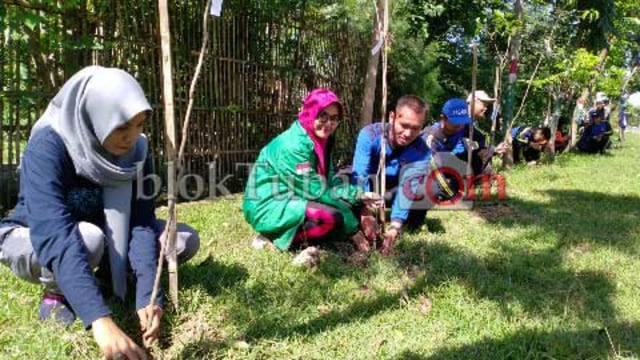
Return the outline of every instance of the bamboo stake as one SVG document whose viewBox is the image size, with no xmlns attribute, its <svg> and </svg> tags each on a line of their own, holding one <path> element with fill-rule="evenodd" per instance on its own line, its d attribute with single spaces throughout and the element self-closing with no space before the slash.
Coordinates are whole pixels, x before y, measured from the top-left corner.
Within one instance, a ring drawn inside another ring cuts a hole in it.
<svg viewBox="0 0 640 360">
<path fill-rule="evenodd" d="M 165 251 L 169 254 L 168 260 L 169 284 L 169 288 L 170 298 L 175 309 L 178 310 L 178 280 L 176 246 L 175 248 L 176 236 L 176 170 L 175 166 L 176 148 L 176 138 L 173 97 L 172 67 L 171 54 L 171 43 L 167 0 L 158 0 L 162 63 L 163 83 L 163 100 L 165 109 L 165 131 L 166 135 L 165 148 L 168 160 L 168 195 L 168 219 L 164 233 L 166 242 L 162 242 L 160 256 L 158 262 L 158 268 L 161 270 Z M 158 281 L 154 285 L 152 296 L 150 301 L 153 303 L 158 290 Z M 161 271 L 157 271 L 155 280 L 159 280 Z"/>
<path fill-rule="evenodd" d="M 170 296 L 176 309 L 178 308 L 177 257 L 175 246 L 176 227 L 175 194 L 175 168 L 170 160 L 168 175 L 169 179 L 168 193 L 169 201 L 169 216 L 165 230 L 161 239 L 161 249 L 150 304 L 153 305 L 158 291 L 164 255 L 167 247 L 170 249 L 170 258 L 168 262 L 170 286 Z M 160 0 L 159 4 L 162 42 L 164 86 L 165 114 L 167 133 L 168 154 L 172 160 L 175 156 L 175 126 L 173 118 L 173 103 L 167 106 L 168 100 L 173 100 L 171 77 L 167 80 L 167 73 L 171 74 L 170 40 L 168 30 L 168 14 L 165 0 Z M 199 58 L 191 84 L 189 94 L 188 104 L 183 123 L 181 142 L 178 155 L 179 175 L 183 172 L 184 152 L 188 138 L 188 127 L 193 104 L 196 85 L 201 72 L 203 62 L 207 49 L 209 35 L 208 26 L 208 10 L 211 5 L 211 0 L 208 0 L 204 10 L 203 21 L 203 39 Z M 169 235 L 169 245 L 165 246 L 168 233 Z M 165 52 L 165 45 L 168 45 L 169 52 Z M 168 63 L 169 72 L 165 70 Z M 167 94 L 167 88 L 171 94 Z M 174 278 L 172 284 L 172 274 Z"/>
<path fill-rule="evenodd" d="M 500 66 L 496 66 L 495 70 L 494 85 L 494 92 L 493 92 L 495 100 L 493 111 L 491 118 L 492 122 L 491 127 L 489 144 L 493 145 L 495 142 L 495 136 L 498 124 L 498 118 L 500 103 L 500 96 L 501 98 L 500 90 L 501 82 L 500 80 L 501 70 Z"/>
<path fill-rule="evenodd" d="M 475 94 L 477 86 L 476 87 L 477 69 L 477 44 L 473 42 L 472 47 L 472 85 L 471 94 L 472 94 L 470 111 L 471 115 L 470 117 L 471 121 L 469 125 L 469 143 L 467 147 L 467 162 L 466 175 L 471 177 L 473 176 L 472 163 L 472 148 L 474 128 L 474 117 L 476 97 Z M 466 188 L 467 194 L 464 196 L 468 195 L 469 187 L 474 186 L 472 182 L 469 182 L 469 184 Z"/>
<path fill-rule="evenodd" d="M 389 45 L 388 47 L 389 4 L 389 0 L 384 0 L 383 31 L 381 35 L 383 38 L 382 63 L 382 99 L 381 108 L 383 135 L 382 133 L 380 156 L 380 161 L 378 169 L 379 175 L 379 192 L 382 199 L 382 205 L 379 212 L 380 222 L 380 233 L 384 235 L 384 231 L 386 219 L 384 199 L 386 187 L 386 140 L 384 131 L 386 122 L 387 102 L 387 77 L 388 55 Z M 390 132 L 394 130 L 391 128 Z M 374 241 L 374 248 L 376 246 Z"/>
</svg>

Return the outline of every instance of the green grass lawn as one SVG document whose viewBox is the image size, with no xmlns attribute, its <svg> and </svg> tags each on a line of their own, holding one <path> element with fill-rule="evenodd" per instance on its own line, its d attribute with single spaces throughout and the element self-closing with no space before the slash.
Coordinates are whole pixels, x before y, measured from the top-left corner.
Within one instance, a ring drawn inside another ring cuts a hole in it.
<svg viewBox="0 0 640 360">
<path fill-rule="evenodd" d="M 428 229 L 416 234 L 405 234 L 392 257 L 372 256 L 366 266 L 353 265 L 335 253 L 326 252 L 320 266 L 311 270 L 291 266 L 292 254 L 269 250 L 255 251 L 248 246 L 254 234 L 242 218 L 240 197 L 181 205 L 179 211 L 180 219 L 201 231 L 202 250 L 192 262 L 180 268 L 180 311 L 167 313 L 161 350 L 154 351 L 158 358 L 173 359 L 529 359 L 627 359 L 640 357 L 640 135 L 628 134 L 628 144 L 602 156 L 563 155 L 552 165 L 516 168 L 506 174 L 508 202 L 479 204 L 474 211 L 431 212 L 428 216 Z M 68 332 L 53 323 L 42 324 L 36 319 L 40 287 L 17 281 L 4 266 L 0 270 L 0 359 L 70 359 L 99 358 L 99 350 L 78 321 Z M 117 320 L 135 334 L 135 318 L 118 309 Z"/>
</svg>

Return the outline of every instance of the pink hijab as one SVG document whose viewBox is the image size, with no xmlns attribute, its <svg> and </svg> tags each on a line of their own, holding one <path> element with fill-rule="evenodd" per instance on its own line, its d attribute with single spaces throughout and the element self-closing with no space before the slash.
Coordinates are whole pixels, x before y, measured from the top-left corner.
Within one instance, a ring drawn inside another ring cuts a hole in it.
<svg viewBox="0 0 640 360">
<path fill-rule="evenodd" d="M 298 116 L 299 121 L 311 139 L 314 145 L 314 151 L 318 158 L 318 165 L 317 172 L 326 177 L 327 173 L 325 154 L 327 139 L 318 138 L 315 134 L 314 127 L 314 122 L 322 110 L 333 104 L 338 105 L 341 115 L 344 115 L 344 108 L 337 96 L 330 90 L 320 88 L 314 90 L 309 93 L 303 102 L 302 108 Z"/>
</svg>

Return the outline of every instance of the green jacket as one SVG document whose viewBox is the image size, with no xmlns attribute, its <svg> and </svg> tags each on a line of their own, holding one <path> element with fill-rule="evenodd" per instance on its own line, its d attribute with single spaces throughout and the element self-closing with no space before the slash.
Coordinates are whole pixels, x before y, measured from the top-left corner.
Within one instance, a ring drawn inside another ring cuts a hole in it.
<svg viewBox="0 0 640 360">
<path fill-rule="evenodd" d="M 332 165 L 328 165 L 328 174 L 327 179 L 331 179 L 329 185 L 324 178 L 316 172 L 318 158 L 314 152 L 313 142 L 297 120 L 289 128 L 274 139 L 262 149 L 248 179 L 243 202 L 243 211 L 246 221 L 259 233 L 272 240 L 277 247 L 283 250 L 288 249 L 298 228 L 303 222 L 308 201 L 314 201 L 340 209 L 344 219 L 344 226 L 341 230 L 343 236 L 353 235 L 358 229 L 359 222 L 351 209 L 359 203 L 361 191 L 358 187 L 350 185 L 348 177 L 340 178 L 334 176 L 335 171 Z M 330 157 L 328 163 L 332 164 Z"/>
</svg>

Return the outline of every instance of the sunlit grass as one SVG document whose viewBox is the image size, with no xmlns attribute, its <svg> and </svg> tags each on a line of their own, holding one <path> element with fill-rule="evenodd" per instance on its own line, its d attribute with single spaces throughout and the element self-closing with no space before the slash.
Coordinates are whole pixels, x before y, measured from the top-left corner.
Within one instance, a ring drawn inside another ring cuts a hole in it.
<svg viewBox="0 0 640 360">
<path fill-rule="evenodd" d="M 255 251 L 248 246 L 254 234 L 241 215 L 241 197 L 180 205 L 179 218 L 201 231 L 202 249 L 194 260 L 180 268 L 180 312 L 167 312 L 162 348 L 154 353 L 168 359 L 268 359 L 580 359 L 637 358 L 640 354 L 640 243 L 640 137 L 629 133 L 627 145 L 602 156 L 561 155 L 553 165 L 519 167 L 506 174 L 508 202 L 479 204 L 474 211 L 436 212 L 428 213 L 428 230 L 404 236 L 391 257 L 372 256 L 366 266 L 354 266 L 339 255 L 328 251 L 317 269 L 302 269 L 291 266 L 292 254 L 269 250 Z M 40 288 L 16 280 L 4 266 L 0 271 L 0 358 L 39 358 L 52 359 L 99 358 L 99 351 L 78 321 L 68 332 L 53 324 L 42 324 L 36 319 Z M 131 329 L 135 329 L 135 320 L 119 311 L 116 316 Z"/>
</svg>

